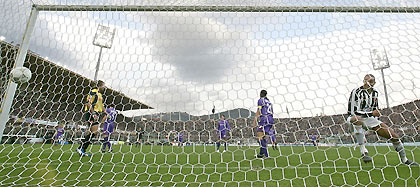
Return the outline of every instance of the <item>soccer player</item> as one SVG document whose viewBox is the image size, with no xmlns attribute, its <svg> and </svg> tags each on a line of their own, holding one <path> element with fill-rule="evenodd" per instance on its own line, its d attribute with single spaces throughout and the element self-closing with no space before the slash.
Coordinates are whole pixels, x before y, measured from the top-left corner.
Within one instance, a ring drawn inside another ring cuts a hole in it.
<svg viewBox="0 0 420 187">
<path fill-rule="evenodd" d="M 55 137 L 54 136 L 55 141 L 55 145 L 62 143 L 61 141 L 63 141 L 64 133 L 65 132 L 63 127 L 64 126 L 60 124 L 57 128 L 56 131 L 57 131 Z"/>
<path fill-rule="evenodd" d="M 224 115 L 221 115 L 218 126 L 218 139 L 216 144 L 217 146 L 217 150 L 215 151 L 219 152 L 219 150 L 222 140 L 224 143 L 224 151 L 222 152 L 226 152 L 227 148 L 227 134 L 228 130 L 229 132 L 231 131 L 231 127 L 229 125 L 228 121 L 226 120 Z"/>
<path fill-rule="evenodd" d="M 268 133 L 268 134 L 270 137 L 272 145 L 273 150 L 278 150 L 277 146 L 276 137 L 276 133 L 273 127 Z"/>
<path fill-rule="evenodd" d="M 141 127 L 139 127 L 137 133 L 137 138 L 136 147 L 143 142 L 143 136 L 144 132 Z"/>
<path fill-rule="evenodd" d="M 112 104 L 110 107 L 105 110 L 106 114 L 102 120 L 102 121 L 100 122 L 104 124 L 103 135 L 103 139 L 104 137 L 102 152 L 105 152 L 106 150 L 106 146 L 110 147 L 109 148 L 108 152 L 112 152 L 111 142 L 110 144 L 109 139 L 109 138 L 114 130 L 115 124 L 114 125 L 118 113 L 113 106 Z"/>
<path fill-rule="evenodd" d="M 311 135 L 311 141 L 315 147 L 316 145 L 317 147 L 317 144 L 316 139 L 317 139 L 316 135 Z"/>
<path fill-rule="evenodd" d="M 99 116 L 105 109 L 103 104 L 103 100 L 102 93 L 104 93 L 105 89 L 105 84 L 103 81 L 99 80 L 97 83 L 97 87 L 91 90 L 87 96 L 86 99 L 84 106 L 84 110 L 85 112 L 83 117 L 86 122 L 86 124 L 88 127 L 84 137 L 81 144 L 77 149 L 77 152 L 82 156 L 91 156 L 91 154 L 87 153 L 86 152 L 86 151 L 88 147 L 92 142 L 91 141 L 94 136 L 98 133 L 99 123 Z"/>
<path fill-rule="evenodd" d="M 368 155 L 368 151 L 365 147 L 365 132 L 364 127 L 374 130 L 378 135 L 391 141 L 395 149 L 398 153 L 402 162 L 407 165 L 419 166 L 417 163 L 407 159 L 405 150 L 401 141 L 400 140 L 399 136 L 395 133 L 393 129 L 389 127 L 384 123 L 378 120 L 380 114 L 378 110 L 378 91 L 374 88 L 375 82 L 375 77 L 371 74 L 366 74 L 363 80 L 363 86 L 357 88 L 353 90 L 350 95 L 348 106 L 348 114 L 350 115 L 347 120 L 347 122 L 353 125 L 355 132 L 355 136 L 358 143 L 360 147 L 360 151 L 362 156 L 362 160 L 366 163 L 371 162 L 372 158 Z"/>
<path fill-rule="evenodd" d="M 179 132 L 178 133 L 178 139 L 177 137 L 178 141 L 178 146 L 182 146 L 183 142 L 184 133 L 181 131 Z"/>
<path fill-rule="evenodd" d="M 258 101 L 258 107 L 255 118 L 254 117 L 253 126 L 254 128 L 257 127 L 257 132 L 257 138 L 260 144 L 260 153 L 256 156 L 259 158 L 268 158 L 267 142 L 266 137 L 270 131 L 273 127 L 274 122 L 273 113 L 273 108 L 271 103 L 267 97 L 267 91 L 265 90 L 261 90 L 260 94 L 260 98 Z M 258 124 L 258 128 L 257 126 L 257 122 Z"/>
</svg>

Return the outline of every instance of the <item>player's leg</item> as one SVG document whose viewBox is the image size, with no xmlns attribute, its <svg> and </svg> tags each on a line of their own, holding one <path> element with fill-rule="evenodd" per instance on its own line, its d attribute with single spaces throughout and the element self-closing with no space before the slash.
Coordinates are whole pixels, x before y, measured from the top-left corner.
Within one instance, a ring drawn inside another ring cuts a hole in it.
<svg viewBox="0 0 420 187">
<path fill-rule="evenodd" d="M 257 133 L 257 137 L 259 141 L 260 145 L 260 151 L 259 155 L 256 156 L 260 158 L 268 157 L 267 145 L 266 134 L 269 134 L 265 132 L 267 130 L 263 127 L 259 127 L 261 128 L 258 128 Z"/>
<path fill-rule="evenodd" d="M 61 135 L 59 139 L 59 143 L 60 145 L 64 145 L 65 144 L 65 140 L 64 135 Z"/>
<path fill-rule="evenodd" d="M 179 138 L 178 147 L 181 147 L 183 142 L 183 138 Z"/>
<path fill-rule="evenodd" d="M 270 136 L 273 150 L 278 150 L 277 145 L 276 138 L 274 132 L 270 133 Z"/>
<path fill-rule="evenodd" d="M 269 157 L 268 152 L 268 148 L 267 150 L 268 145 L 268 141 L 267 139 L 269 138 L 268 135 L 272 129 L 272 126 L 270 125 L 268 125 L 263 128 L 264 130 L 264 134 L 262 142 L 262 146 L 264 149 L 263 148 L 264 154 L 264 155 L 266 158 Z"/>
<path fill-rule="evenodd" d="M 222 152 L 226 152 L 227 150 L 227 138 L 225 137 L 223 138 L 224 146 L 224 151 Z"/>
<path fill-rule="evenodd" d="M 108 152 L 112 152 L 112 145 L 109 140 L 111 135 L 110 133 L 107 138 Z"/>
<path fill-rule="evenodd" d="M 375 130 L 379 136 L 383 137 L 391 141 L 395 149 L 398 153 L 402 162 L 405 164 L 409 165 L 413 165 L 418 166 L 418 164 L 417 163 L 407 159 L 405 150 L 403 145 L 399 137 L 392 128 L 388 127 L 386 124 L 382 123 L 380 125 L 373 128 L 373 130 Z"/>
<path fill-rule="evenodd" d="M 264 153 L 262 140 L 265 138 L 263 138 L 264 136 L 264 132 L 259 130 L 257 130 L 257 139 L 260 145 L 260 151 L 258 155 L 256 156 L 259 158 L 263 158 L 265 154 Z"/>
<path fill-rule="evenodd" d="M 94 122 L 95 120 L 92 114 L 88 112 L 86 112 L 83 117 L 83 118 L 86 122 L 86 123 L 89 128 L 86 130 L 85 135 L 81 140 L 81 143 L 77 150 L 77 151 L 81 156 L 85 155 L 85 153 L 86 149 L 89 144 L 92 134 L 92 132 L 90 128 L 95 122 Z"/>
<path fill-rule="evenodd" d="M 219 152 L 220 144 L 221 146 L 220 140 L 221 142 L 220 138 L 219 138 L 216 143 L 216 151 Z"/>
<path fill-rule="evenodd" d="M 265 133 L 263 132 L 264 134 L 261 139 L 260 141 L 261 143 L 260 155 L 264 155 L 264 157 L 268 157 L 267 143 L 267 139 Z"/>
<path fill-rule="evenodd" d="M 86 153 L 87 150 L 90 144 L 92 144 L 92 140 L 98 132 L 99 126 L 100 125 L 96 122 L 91 126 L 90 130 L 90 134 L 89 134 L 84 138 L 86 139 L 85 142 L 82 147 L 83 151 Z M 91 154 L 86 154 L 84 155 L 88 156 Z"/>
<path fill-rule="evenodd" d="M 86 150 L 83 148 L 87 147 L 88 142 L 89 144 L 91 133 L 87 131 L 86 133 L 85 131 L 85 136 L 84 136 L 82 140 L 81 138 L 81 143 L 77 150 L 78 153 L 82 156 L 84 155 Z"/>
<path fill-rule="evenodd" d="M 373 159 L 369 156 L 368 155 L 368 151 L 365 146 L 365 131 L 363 128 L 363 122 L 361 117 L 359 116 L 350 116 L 347 121 L 354 126 L 355 136 L 357 142 L 359 146 L 362 157 L 362 159 L 365 163 L 373 161 L 371 160 Z"/>
<path fill-rule="evenodd" d="M 216 143 L 216 149 L 217 147 L 216 152 L 219 152 L 220 147 L 223 134 L 222 131 L 218 131 L 218 139 Z"/>
<path fill-rule="evenodd" d="M 101 151 L 104 152 L 106 151 L 106 147 L 108 142 L 108 134 L 103 134 L 103 139 L 104 137 L 102 149 Z"/>
<path fill-rule="evenodd" d="M 54 139 L 53 145 L 56 146 L 59 144 L 59 140 L 58 136 L 55 136 Z"/>
<path fill-rule="evenodd" d="M 136 148 L 138 145 L 139 147 L 142 142 L 142 138 L 143 137 L 139 136 L 136 143 Z"/>
</svg>

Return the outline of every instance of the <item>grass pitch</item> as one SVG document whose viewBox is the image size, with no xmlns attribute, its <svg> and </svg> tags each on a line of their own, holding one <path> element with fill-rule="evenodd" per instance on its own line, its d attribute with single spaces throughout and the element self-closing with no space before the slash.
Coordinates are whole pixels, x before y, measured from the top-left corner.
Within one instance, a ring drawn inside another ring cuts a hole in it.
<svg viewBox="0 0 420 187">
<path fill-rule="evenodd" d="M 114 153 L 101 153 L 99 145 L 91 146 L 89 152 L 93 153 L 93 157 L 81 157 L 74 151 L 79 145 L 17 145 L 5 144 L 0 146 L 0 186 L 36 186 L 40 185 L 51 186 L 68 186 L 72 185 L 83 186 L 242 186 L 420 186 L 420 168 L 401 165 L 397 154 L 392 147 L 382 146 L 368 147 L 370 154 L 374 159 L 373 163 L 367 164 L 361 163 L 359 150 L 352 147 L 328 147 L 288 146 L 280 147 L 280 151 L 269 148 L 271 158 L 262 160 L 255 158 L 258 147 L 238 146 L 230 146 L 227 152 L 223 153 L 215 152 L 215 146 L 186 146 L 182 147 L 142 145 L 138 147 L 125 145 L 113 146 Z M 420 148 L 407 146 L 406 151 L 410 159 L 420 162 Z"/>
</svg>

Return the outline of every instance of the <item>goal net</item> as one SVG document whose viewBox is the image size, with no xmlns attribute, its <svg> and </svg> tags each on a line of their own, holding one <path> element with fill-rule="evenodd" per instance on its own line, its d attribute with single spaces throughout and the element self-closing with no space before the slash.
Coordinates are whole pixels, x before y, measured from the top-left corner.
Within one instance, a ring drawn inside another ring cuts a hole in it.
<svg viewBox="0 0 420 187">
<path fill-rule="evenodd" d="M 390 140 L 380 136 L 377 131 L 367 128 L 364 142 L 373 160 L 370 164 L 363 161 L 353 126 L 347 122 L 349 97 L 353 89 L 363 86 L 365 74 L 375 75 L 380 115 L 378 119 L 395 131 L 404 148 L 407 159 L 420 163 L 419 135 L 418 130 L 420 115 L 420 26 L 419 3 L 415 1 L 374 3 L 354 1 L 297 2 L 253 1 L 238 2 L 234 1 L 148 2 L 121 1 L 113 2 L 98 0 L 91 4 L 76 0 L 60 2 L 41 0 L 12 2 L 0 0 L 0 45 L 1 53 L 0 100 L 1 104 L 0 185 L 59 186 L 238 186 L 418 186 L 420 179 L 419 167 L 405 165 Z M 257 140 L 257 128 L 253 127 L 261 91 L 265 89 L 274 113 L 274 134 L 266 137 L 268 157 L 258 158 L 262 142 Z M 33 74 L 30 81 L 17 84 L 11 81 L 11 69 L 23 66 L 29 68 Z M 85 140 L 91 129 L 91 124 L 85 120 L 86 110 L 91 111 L 90 120 L 100 122 L 99 130 L 89 141 Z M 223 133 L 227 136 L 220 139 L 219 123 L 230 127 Z M 98 80 L 105 82 L 105 89 L 95 92 Z M 119 113 L 113 119 L 111 106 Z M 87 149 L 78 149 L 89 142 Z"/>
</svg>

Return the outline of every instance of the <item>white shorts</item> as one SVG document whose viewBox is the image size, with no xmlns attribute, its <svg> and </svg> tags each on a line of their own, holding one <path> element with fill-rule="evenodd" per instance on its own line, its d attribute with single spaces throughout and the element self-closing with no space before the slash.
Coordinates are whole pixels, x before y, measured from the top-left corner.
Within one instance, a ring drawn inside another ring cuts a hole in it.
<svg viewBox="0 0 420 187">
<path fill-rule="evenodd" d="M 364 125 L 365 126 L 369 128 L 370 129 L 375 128 L 373 127 L 379 126 L 379 125 L 384 122 L 382 122 L 376 118 L 374 117 L 369 117 L 365 118 L 362 118 L 361 121 Z M 349 116 L 347 119 L 347 123 L 351 124 L 350 120 L 352 116 Z"/>
</svg>

